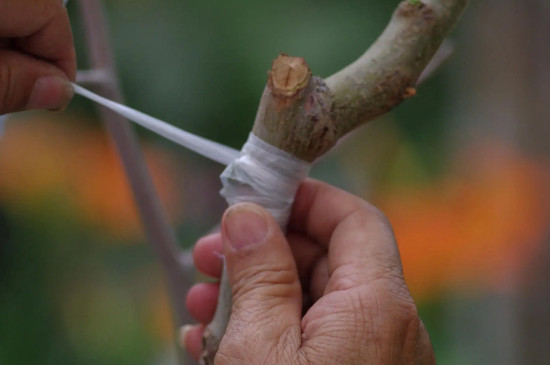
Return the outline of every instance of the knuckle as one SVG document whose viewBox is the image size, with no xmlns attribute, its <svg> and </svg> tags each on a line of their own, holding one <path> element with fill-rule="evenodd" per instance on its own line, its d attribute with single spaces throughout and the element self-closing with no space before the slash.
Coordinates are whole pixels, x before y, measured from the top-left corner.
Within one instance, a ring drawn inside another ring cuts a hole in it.
<svg viewBox="0 0 550 365">
<path fill-rule="evenodd" d="M 402 317 L 403 322 L 408 324 L 408 326 L 412 325 L 416 331 L 420 326 L 420 321 L 419 317 L 418 310 L 413 300 L 409 297 L 408 299 L 401 299 L 399 305 L 400 310 Z"/>
<path fill-rule="evenodd" d="M 416 306 L 410 306 L 409 311 L 403 316 L 402 339 L 402 343 L 403 353 L 412 356 L 421 358 L 424 357 L 431 359 L 430 352 L 425 350 L 431 348 L 429 337 L 423 323 L 418 314 Z M 428 353 L 422 356 L 423 352 L 427 352 Z"/>
<path fill-rule="evenodd" d="M 399 290 L 398 294 L 385 291 L 379 291 L 369 297 L 374 300 L 369 301 L 359 298 L 355 298 L 355 308 L 356 312 L 361 313 L 365 317 L 356 319 L 357 323 L 362 320 L 365 324 L 371 323 L 370 332 L 364 333 L 362 338 L 367 338 L 376 343 L 399 343 L 401 348 L 406 352 L 417 344 L 422 330 L 422 323 L 419 316 L 417 308 L 412 298 Z M 369 325 L 363 326 L 368 329 Z"/>
<path fill-rule="evenodd" d="M 356 228 L 358 230 L 363 231 L 368 228 L 371 234 L 375 232 L 382 237 L 391 237 L 392 243 L 394 239 L 393 229 L 389 220 L 383 212 L 373 205 L 363 200 L 346 218 L 352 228 Z"/>
<path fill-rule="evenodd" d="M 394 328 L 398 329 L 397 333 L 401 333 L 402 338 L 404 338 L 404 343 L 411 342 L 415 342 L 419 334 L 422 327 L 422 323 L 420 319 L 417 307 L 411 296 L 402 293 L 398 293 L 391 298 L 392 304 L 387 307 L 391 308 L 390 315 L 391 320 L 393 323 Z"/>
<path fill-rule="evenodd" d="M 374 205 L 370 203 L 365 201 L 363 205 L 362 210 L 364 213 L 366 218 L 377 221 L 382 227 L 391 231 L 392 230 L 390 221 L 387 217 L 384 212 Z"/>
<path fill-rule="evenodd" d="M 242 270 L 235 275 L 233 282 L 233 297 L 235 302 L 245 297 L 251 300 L 256 298 L 257 295 L 278 297 L 278 298 L 292 296 L 299 292 L 300 288 L 294 268 L 290 265 L 286 265 L 279 263 L 265 263 L 263 264 L 250 266 Z"/>
</svg>

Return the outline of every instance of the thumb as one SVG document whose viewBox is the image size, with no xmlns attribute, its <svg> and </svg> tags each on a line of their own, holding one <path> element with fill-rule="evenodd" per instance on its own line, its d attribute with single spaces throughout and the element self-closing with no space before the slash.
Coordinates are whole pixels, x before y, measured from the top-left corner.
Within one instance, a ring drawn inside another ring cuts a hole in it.
<svg viewBox="0 0 550 365">
<path fill-rule="evenodd" d="M 24 54 L 9 50 L 0 50 L 0 115 L 12 112 L 35 109 L 42 109 L 59 110 L 66 106 L 72 97 L 73 91 L 68 78 L 62 70 L 51 64 Z"/>
<path fill-rule="evenodd" d="M 265 209 L 253 204 L 238 204 L 227 210 L 222 221 L 222 236 L 228 276 L 233 296 L 232 312 L 226 333 L 230 334 L 238 331 L 238 335 L 225 336 L 221 346 L 221 351 L 227 350 L 228 345 L 236 351 L 246 351 L 249 357 L 252 352 L 257 360 L 261 360 L 258 356 L 268 354 L 273 347 L 284 345 L 286 349 L 299 348 L 301 341 L 301 330 L 300 326 L 302 302 L 301 289 L 296 266 L 292 253 L 283 233 L 274 219 Z M 251 348 L 251 344 L 257 345 L 257 349 Z M 293 351 L 284 351 L 289 355 Z"/>
</svg>

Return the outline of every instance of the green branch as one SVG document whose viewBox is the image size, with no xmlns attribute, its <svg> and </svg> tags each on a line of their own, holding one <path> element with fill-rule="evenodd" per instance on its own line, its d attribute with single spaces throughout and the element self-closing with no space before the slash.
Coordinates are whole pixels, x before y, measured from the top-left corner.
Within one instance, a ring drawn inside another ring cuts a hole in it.
<svg viewBox="0 0 550 365">
<path fill-rule="evenodd" d="M 390 110 L 412 94 L 418 78 L 446 37 L 454 27 L 467 4 L 469 0 L 432 0 L 428 1 L 406 0 L 399 5 L 385 30 L 373 45 L 356 61 L 325 80 L 333 96 L 332 118 L 337 126 L 339 136 L 343 136 L 360 125 Z"/>
</svg>

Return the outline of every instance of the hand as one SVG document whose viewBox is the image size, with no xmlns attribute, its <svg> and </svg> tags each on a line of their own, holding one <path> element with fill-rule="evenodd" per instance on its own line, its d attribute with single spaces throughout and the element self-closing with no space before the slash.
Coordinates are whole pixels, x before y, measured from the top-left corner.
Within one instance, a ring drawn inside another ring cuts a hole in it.
<svg viewBox="0 0 550 365">
<path fill-rule="evenodd" d="M 76 69 L 76 61 L 71 28 L 67 13 L 61 0 L 1 0 L 0 5 L 0 115 L 11 112 L 34 109 L 60 109 L 67 105 L 73 94 L 72 88 L 69 81 L 75 79 Z"/>
<path fill-rule="evenodd" d="M 436 364 L 428 334 L 417 314 L 417 310 L 404 281 L 399 254 L 390 224 L 380 211 L 357 197 L 320 182 L 309 180 L 301 184 L 297 194 L 286 238 L 270 215 L 264 209 L 252 204 L 241 204 L 229 208 L 222 219 L 222 233 L 201 238 L 195 247 L 194 257 L 197 268 L 208 276 L 219 277 L 222 269 L 221 253 L 225 255 L 233 296 L 233 306 L 230 320 L 216 357 L 216 364 L 232 365 L 243 364 Z M 202 324 L 208 323 L 213 317 L 218 291 L 217 284 L 202 283 L 194 286 L 188 294 L 187 305 L 191 314 Z M 200 353 L 203 325 L 197 325 L 187 330 L 183 340 L 186 347 L 195 358 Z"/>
</svg>

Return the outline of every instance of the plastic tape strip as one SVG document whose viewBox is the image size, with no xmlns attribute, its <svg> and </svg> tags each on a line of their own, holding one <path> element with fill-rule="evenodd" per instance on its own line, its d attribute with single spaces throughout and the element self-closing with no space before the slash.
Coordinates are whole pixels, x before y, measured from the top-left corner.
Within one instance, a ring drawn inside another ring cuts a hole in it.
<svg viewBox="0 0 550 365">
<path fill-rule="evenodd" d="M 239 151 L 224 145 L 193 134 L 185 131 L 158 119 L 113 101 L 107 99 L 77 85 L 73 84 L 74 91 L 78 94 L 106 107 L 120 115 L 164 137 L 201 155 L 219 163 L 224 165 L 228 165 L 239 156 Z"/>
<path fill-rule="evenodd" d="M 100 104 L 146 128 L 195 152 L 227 166 L 221 176 L 223 187 L 220 193 L 227 201 L 229 205 L 245 202 L 255 203 L 261 205 L 273 215 L 283 230 L 286 228 L 295 194 L 301 181 L 307 177 L 311 168 L 311 164 L 301 160 L 259 139 L 251 133 L 241 152 L 226 146 L 192 134 L 143 113 L 97 95 L 77 85 L 72 84 L 76 93 Z"/>
</svg>

